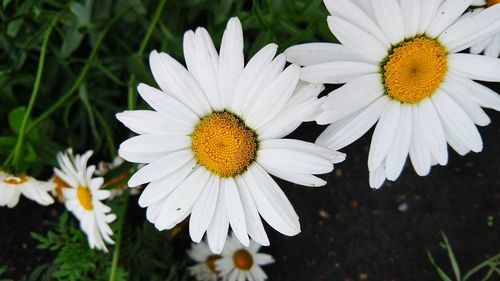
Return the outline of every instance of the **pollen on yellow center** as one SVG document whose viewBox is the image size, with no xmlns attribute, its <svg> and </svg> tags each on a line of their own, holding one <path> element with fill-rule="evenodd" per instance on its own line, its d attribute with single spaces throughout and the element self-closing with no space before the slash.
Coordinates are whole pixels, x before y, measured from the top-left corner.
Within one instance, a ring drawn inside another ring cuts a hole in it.
<svg viewBox="0 0 500 281">
<path fill-rule="evenodd" d="M 486 2 L 488 7 L 492 6 L 496 4 L 500 3 L 500 0 L 487 0 Z"/>
<path fill-rule="evenodd" d="M 215 264 L 216 260 L 220 259 L 222 257 L 219 255 L 210 255 L 206 260 L 205 262 L 209 270 L 213 273 L 217 273 L 216 267 Z"/>
<path fill-rule="evenodd" d="M 407 41 L 394 48 L 382 66 L 383 80 L 386 91 L 390 97 L 405 103 L 417 103 L 421 100 L 432 95 L 439 86 L 443 80 L 447 71 L 447 54 L 446 49 L 435 40 L 424 37 L 417 37 Z"/>
<path fill-rule="evenodd" d="M 249 252 L 247 250 L 243 249 L 238 249 L 233 255 L 233 260 L 235 267 L 241 270 L 248 270 L 252 267 L 253 263 L 253 259 Z"/>
<path fill-rule="evenodd" d="M 3 179 L 3 182 L 9 184 L 15 185 L 19 185 L 24 183 L 28 181 L 28 177 L 24 175 L 23 176 L 15 177 L 14 176 Z"/>
<path fill-rule="evenodd" d="M 77 198 L 81 206 L 86 210 L 93 210 L 92 197 L 92 195 L 88 187 L 80 185 L 78 185 L 77 190 Z"/>
<path fill-rule="evenodd" d="M 192 136 L 192 150 L 197 161 L 210 171 L 222 177 L 230 177 L 242 172 L 254 160 L 256 152 L 257 144 L 256 137 L 253 131 L 246 127 L 244 123 L 235 116 L 227 112 L 215 112 L 201 119 L 195 127 Z"/>
</svg>

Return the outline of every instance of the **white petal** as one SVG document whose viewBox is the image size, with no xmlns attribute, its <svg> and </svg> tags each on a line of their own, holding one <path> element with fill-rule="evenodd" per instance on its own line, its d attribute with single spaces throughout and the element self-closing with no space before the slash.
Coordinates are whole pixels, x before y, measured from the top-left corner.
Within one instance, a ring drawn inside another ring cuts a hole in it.
<svg viewBox="0 0 500 281">
<path fill-rule="evenodd" d="M 276 183 L 259 164 L 255 163 L 248 168 L 247 172 L 243 174 L 243 177 L 248 186 L 258 210 L 261 215 L 268 224 L 281 233 L 288 236 L 292 236 L 298 234 L 300 231 L 300 225 L 297 214 L 281 189 Z"/>
<path fill-rule="evenodd" d="M 500 59 L 480 55 L 468 54 L 452 54 L 448 56 L 448 63 L 450 71 L 452 71 L 462 76 L 466 77 L 470 79 L 477 80 L 493 82 L 500 82 Z"/>
<path fill-rule="evenodd" d="M 424 136 L 424 132 L 423 125 L 419 116 L 420 113 L 417 106 L 413 106 L 412 111 L 412 134 L 410 146 L 409 151 L 410 158 L 415 171 L 418 175 L 422 176 L 426 176 L 430 172 L 431 160 L 431 153 Z"/>
<path fill-rule="evenodd" d="M 425 33 L 426 30 L 431 22 L 434 18 L 438 9 L 440 6 L 442 2 L 442 0 L 421 0 L 420 15 L 420 19 L 419 23 L 418 32 L 417 33 L 421 34 Z"/>
<path fill-rule="evenodd" d="M 325 0 L 324 2 L 327 8 L 332 15 L 338 16 L 349 22 L 354 25 L 374 36 L 386 49 L 390 49 L 390 44 L 385 35 L 378 26 L 366 12 L 355 3 L 350 0 Z M 367 0 L 364 4 L 370 5 Z"/>
<path fill-rule="evenodd" d="M 185 43 L 183 44 L 193 45 L 184 49 L 190 52 L 185 53 L 187 68 L 193 75 L 207 97 L 210 104 L 214 110 L 223 110 L 221 91 L 218 82 L 219 58 L 211 38 L 207 30 L 201 27 L 198 27 L 195 32 L 189 31 L 185 33 Z M 192 57 L 188 59 L 189 55 Z"/>
<path fill-rule="evenodd" d="M 269 241 L 258 212 L 248 186 L 241 176 L 235 177 L 237 186 L 242 203 L 243 208 L 246 221 L 246 225 L 248 233 L 253 240 L 258 243 L 265 246 L 269 246 Z"/>
<path fill-rule="evenodd" d="M 136 136 L 127 140 L 120 144 L 119 153 L 120 155 L 124 152 L 141 153 L 154 153 L 175 151 L 183 149 L 190 147 L 191 143 L 191 137 L 187 136 L 164 136 L 152 134 L 145 134 L 143 135 Z"/>
<path fill-rule="evenodd" d="M 325 101 L 321 108 L 326 110 L 315 119 L 319 124 L 329 124 L 344 118 L 365 107 L 381 96 L 384 90 L 382 85 L 380 82 L 380 74 L 372 74 L 360 77 L 349 82 L 343 86 L 333 91 L 324 99 Z"/>
<path fill-rule="evenodd" d="M 273 139 L 259 142 L 260 149 L 283 149 L 302 152 L 326 159 L 330 161 L 335 164 L 336 163 L 342 162 L 345 157 L 345 154 L 335 151 L 329 149 L 316 144 L 304 141 L 292 139 Z"/>
<path fill-rule="evenodd" d="M 193 159 L 193 153 L 189 150 L 184 150 L 172 153 L 158 159 L 145 166 L 139 170 L 132 176 L 128 182 L 129 187 L 133 187 L 149 182 L 162 178 L 162 177 L 178 170 L 182 166 L 189 161 Z"/>
<path fill-rule="evenodd" d="M 161 211 L 160 215 L 155 223 L 156 228 L 160 230 L 171 228 L 184 219 L 189 215 L 195 202 L 197 200 L 203 189 L 207 187 L 211 173 L 201 166 L 191 174 L 175 189 L 165 198 L 165 201 L 161 202 Z"/>
<path fill-rule="evenodd" d="M 444 92 L 439 90 L 432 96 L 432 100 L 442 119 L 454 134 L 457 137 L 468 147 L 475 152 L 479 152 L 483 149 L 481 137 L 476 127 L 472 121 L 456 102 Z"/>
<path fill-rule="evenodd" d="M 386 178 L 385 170 L 383 165 L 380 165 L 380 166 L 373 170 L 370 170 L 369 173 L 369 183 L 371 188 L 378 189 L 381 187 L 384 182 Z"/>
<path fill-rule="evenodd" d="M 237 17 L 233 17 L 228 22 L 222 38 L 220 50 L 218 78 L 224 105 L 226 107 L 231 104 L 238 79 L 244 68 L 244 59 L 243 48 L 244 46 L 243 33 L 240 21 Z"/>
<path fill-rule="evenodd" d="M 440 35 L 438 39 L 447 47 L 450 52 L 458 52 L 470 47 L 475 43 L 495 34 L 500 30 L 500 5 L 496 5 L 487 9 L 471 17 L 466 18 L 455 24 L 450 27 Z"/>
<path fill-rule="evenodd" d="M 445 123 L 445 135 L 448 143 L 459 155 L 463 156 L 470 152 L 470 150 L 454 133 Z"/>
<path fill-rule="evenodd" d="M 500 112 L 500 95 L 494 91 L 485 86 L 470 80 L 471 79 L 466 78 L 450 73 L 449 72 L 445 80 L 448 80 L 450 85 L 455 85 L 463 91 L 465 91 L 467 96 L 483 107 L 493 109 Z"/>
<path fill-rule="evenodd" d="M 141 207 L 146 207 L 151 205 L 157 202 L 162 199 L 166 196 L 178 186 L 193 170 L 196 164 L 193 158 L 189 161 L 177 170 L 170 174 L 164 177 L 157 180 L 153 181 L 145 187 L 141 194 L 139 198 L 138 203 Z"/>
<path fill-rule="evenodd" d="M 262 165 L 268 173 L 274 176 L 295 184 L 306 186 L 315 187 L 320 187 L 326 185 L 326 181 L 314 175 L 295 172 L 291 172 L 285 169 L 281 169 L 280 167 L 267 165 Z"/>
<path fill-rule="evenodd" d="M 217 199 L 217 203 L 216 208 L 207 230 L 207 240 L 210 248 L 212 252 L 216 254 L 220 254 L 223 250 L 227 235 L 228 234 L 229 222 L 225 205 L 224 195 L 222 189 L 223 188 L 219 188 L 219 193 Z"/>
<path fill-rule="evenodd" d="M 132 131 L 138 134 L 142 134 L 151 133 L 163 135 L 172 135 L 173 133 L 165 122 L 163 116 L 157 112 L 153 111 L 145 110 L 136 110 L 132 111 L 126 111 L 116 114 L 116 118 Z"/>
<path fill-rule="evenodd" d="M 336 84 L 345 83 L 364 75 L 377 73 L 380 71 L 380 67 L 374 64 L 361 62 L 343 61 L 335 61 L 333 62 L 328 62 L 304 67 L 301 70 L 300 79 L 306 81 L 316 83 L 321 83 Z"/>
<path fill-rule="evenodd" d="M 480 126 L 484 126 L 488 125 L 491 121 L 488 116 L 480 106 L 467 91 L 468 89 L 452 83 L 446 80 L 441 85 L 442 90 L 456 101 L 459 105 L 468 115 L 474 123 Z"/>
<path fill-rule="evenodd" d="M 436 13 L 432 21 L 426 30 L 425 34 L 433 38 L 439 36 L 443 31 L 457 20 L 471 4 L 473 0 L 446 0 L 439 8 Z"/>
<path fill-rule="evenodd" d="M 226 178 L 221 180 L 221 187 L 223 190 L 225 205 L 231 227 L 234 233 L 237 238 L 245 247 L 249 246 L 250 241 L 248 237 L 246 223 L 245 215 L 237 185 L 233 178 Z"/>
<path fill-rule="evenodd" d="M 266 87 L 258 97 L 251 101 L 253 103 L 251 107 L 243 113 L 243 117 L 248 124 L 253 128 L 258 128 L 274 118 L 285 106 L 287 102 L 290 98 L 297 85 L 299 77 L 300 67 L 292 64 L 279 75 L 271 84 Z"/>
<path fill-rule="evenodd" d="M 163 92 L 174 96 L 187 106 L 200 117 L 205 115 L 211 112 L 211 107 L 205 95 L 198 84 L 190 73 L 178 62 L 167 54 L 165 53 L 159 53 L 155 50 L 150 53 L 150 66 L 154 77 Z"/>
<path fill-rule="evenodd" d="M 448 155 L 446 141 L 443 128 L 438 114 L 430 98 L 426 98 L 421 101 L 418 105 L 418 118 L 420 118 L 420 122 L 424 137 L 434 159 L 441 165 L 446 165 L 448 161 Z"/>
<path fill-rule="evenodd" d="M 398 127 L 395 138 L 387 155 L 385 162 L 386 175 L 388 180 L 395 181 L 400 175 L 406 161 L 409 151 L 410 144 L 412 135 L 412 105 L 402 104 L 401 109 Z"/>
<path fill-rule="evenodd" d="M 379 118 L 391 100 L 384 95 L 365 108 L 357 112 L 346 118 L 336 122 L 331 125 L 320 135 L 316 141 L 316 143 L 330 148 L 333 150 L 338 150 L 350 144 L 359 138 L 373 126 Z"/>
<path fill-rule="evenodd" d="M 405 38 L 410 38 L 415 36 L 418 32 L 419 25 L 420 21 L 421 0 L 401 0 L 401 9 L 404 22 Z"/>
<path fill-rule="evenodd" d="M 291 46 L 284 51 L 288 61 L 302 66 L 306 66 L 329 62 L 336 61 L 347 61 L 362 62 L 367 61 L 363 57 L 344 46 L 340 44 L 326 43 L 308 43 Z"/>
<path fill-rule="evenodd" d="M 277 44 L 268 44 L 256 53 L 249 61 L 239 77 L 234 94 L 232 103 L 230 109 L 234 112 L 241 112 L 249 95 L 249 93 L 252 88 L 256 83 L 256 81 L 259 76 L 268 66 L 276 53 L 277 49 Z"/>
<path fill-rule="evenodd" d="M 400 113 L 401 103 L 393 99 L 382 114 L 376 126 L 372 137 L 368 159 L 368 166 L 369 170 L 375 170 L 379 166 L 385 158 L 394 140 L 398 126 Z"/>
<path fill-rule="evenodd" d="M 256 160 L 258 163 L 266 169 L 268 167 L 273 168 L 277 168 L 288 171 L 291 173 L 316 174 L 322 174 L 331 172 L 333 170 L 333 166 L 330 161 L 322 157 L 294 150 L 286 149 L 259 149 L 258 156 Z"/>
<path fill-rule="evenodd" d="M 354 50 L 357 50 L 359 54 L 363 56 L 369 61 L 377 64 L 380 63 L 387 54 L 387 50 L 377 39 L 367 32 L 357 27 L 345 20 L 334 16 L 329 16 L 327 20 L 331 31 L 340 42 L 347 47 Z"/>
<path fill-rule="evenodd" d="M 405 35 L 405 26 L 403 18 L 400 7 L 397 0 L 385 0 L 383 5 L 377 1 L 372 1 L 372 7 L 376 18 L 382 31 L 383 31 L 390 42 L 394 45 L 398 43 L 404 39 Z"/>
<path fill-rule="evenodd" d="M 190 218 L 189 227 L 189 232 L 192 240 L 196 243 L 200 242 L 211 221 L 216 208 L 216 205 L 218 201 L 219 187 L 219 177 L 212 174 L 204 189 L 194 205 Z"/>
<path fill-rule="evenodd" d="M 183 125 L 189 127 L 191 127 L 199 121 L 199 118 L 186 106 L 178 100 L 176 98 L 172 97 L 157 89 L 142 83 L 137 86 L 138 91 L 141 96 L 151 107 L 162 115 L 166 119 L 165 121 L 169 126 L 176 125 L 178 126 Z"/>
</svg>

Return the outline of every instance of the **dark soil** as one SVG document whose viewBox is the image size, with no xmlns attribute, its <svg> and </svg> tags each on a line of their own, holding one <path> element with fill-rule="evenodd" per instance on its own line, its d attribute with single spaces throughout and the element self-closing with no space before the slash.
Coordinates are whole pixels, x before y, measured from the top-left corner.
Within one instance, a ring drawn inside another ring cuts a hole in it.
<svg viewBox="0 0 500 281">
<path fill-rule="evenodd" d="M 426 255 L 426 251 L 430 251 L 438 263 L 451 273 L 446 253 L 439 245 L 441 231 L 447 234 L 463 271 L 468 270 L 486 258 L 500 252 L 500 171 L 499 167 L 500 147 L 500 113 L 488 111 L 492 121 L 492 125 L 480 129 L 485 149 L 479 154 L 472 153 L 462 157 L 451 151 L 448 165 L 444 167 L 434 167 L 428 177 L 417 177 L 409 163 L 397 183 L 388 182 L 378 191 L 369 188 L 366 161 L 371 133 L 344 150 L 348 157 L 346 161 L 337 165 L 334 172 L 326 177 L 329 186 L 318 188 L 306 188 L 279 181 L 301 219 L 302 232 L 295 237 L 285 237 L 268 227 L 272 247 L 262 249 L 272 254 L 276 260 L 275 264 L 264 268 L 272 281 L 324 281 L 371 280 L 406 281 L 439 280 Z M 30 236 L 30 231 L 44 233 L 50 228 L 42 224 L 43 220 L 55 220 L 62 206 L 41 207 L 22 198 L 21 203 L 14 209 L 0 208 L 0 265 L 5 265 L 19 274 L 29 272 L 42 261 L 51 260 L 50 253 L 35 249 L 36 242 Z M 312 124 L 304 124 L 292 137 L 314 140 L 322 129 Z M 184 247 L 184 238 L 180 238 L 178 248 Z M 488 216 L 493 216 L 493 224 L 488 226 Z M 143 216 L 134 215 L 134 220 Z M 130 203 L 134 207 L 135 198 Z"/>
</svg>

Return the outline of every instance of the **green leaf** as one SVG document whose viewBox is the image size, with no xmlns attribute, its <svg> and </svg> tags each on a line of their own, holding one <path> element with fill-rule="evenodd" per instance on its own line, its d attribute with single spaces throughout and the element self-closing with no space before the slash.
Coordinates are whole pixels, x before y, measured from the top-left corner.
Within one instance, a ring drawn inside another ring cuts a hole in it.
<svg viewBox="0 0 500 281">
<path fill-rule="evenodd" d="M 446 275 L 446 274 L 435 262 L 430 252 L 427 252 L 428 257 L 430 261 L 436 270 L 441 279 L 441 280 L 446 281 L 452 281 L 452 279 Z M 459 281 L 461 280 L 456 280 Z"/>
<path fill-rule="evenodd" d="M 19 132 L 25 112 L 25 108 L 24 106 L 20 106 L 20 107 L 15 108 L 9 112 L 8 121 L 9 119 L 9 125 L 12 131 L 18 136 Z M 32 130 L 28 135 L 26 138 L 31 141 L 37 141 L 39 138 L 38 132 L 36 130 Z M 31 122 L 31 120 L 28 120 L 27 127 Z"/>
<path fill-rule="evenodd" d="M 19 20 L 15 20 L 9 23 L 7 29 L 7 35 L 11 37 L 16 37 L 24 21 L 21 19 L 17 19 Z"/>
<path fill-rule="evenodd" d="M 0 155 L 8 155 L 14 149 L 17 139 L 16 137 L 8 136 L 0 136 Z"/>
<path fill-rule="evenodd" d="M 460 269 L 457 262 L 455 257 L 451 246 L 444 232 L 442 232 L 443 241 L 444 241 L 447 252 L 456 278 L 456 280 L 461 280 L 461 276 Z"/>
</svg>

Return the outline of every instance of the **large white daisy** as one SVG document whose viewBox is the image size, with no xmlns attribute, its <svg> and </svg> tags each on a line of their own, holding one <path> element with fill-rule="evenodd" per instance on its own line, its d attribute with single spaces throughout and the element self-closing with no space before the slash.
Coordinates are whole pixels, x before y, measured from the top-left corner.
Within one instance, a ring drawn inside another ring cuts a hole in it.
<svg viewBox="0 0 500 281">
<path fill-rule="evenodd" d="M 75 215 L 80 222 L 80 226 L 82 230 L 87 236 L 90 248 L 95 248 L 106 252 L 108 251 L 105 243 L 115 244 L 111 237 L 113 233 L 108 224 L 117 219 L 114 214 L 110 213 L 111 209 L 100 201 L 107 199 L 110 195 L 110 191 L 100 189 L 104 181 L 102 177 L 92 178 L 96 167 L 93 165 L 87 166 L 88 159 L 92 156 L 92 151 L 87 151 L 86 154 L 73 156 L 73 152 L 70 148 L 66 153 L 59 153 L 57 157 L 59 168 L 54 168 L 55 174 L 70 187 L 62 189 L 66 208 Z"/>
<path fill-rule="evenodd" d="M 263 281 L 267 279 L 266 273 L 262 270 L 261 266 L 274 263 L 274 259 L 271 255 L 258 252 L 261 246 L 253 241 L 251 241 L 248 247 L 243 246 L 235 237 L 230 237 L 221 255 L 221 258 L 215 261 L 216 268 L 223 281 Z"/>
<path fill-rule="evenodd" d="M 21 194 L 27 198 L 36 202 L 41 205 L 49 205 L 54 202 L 53 198 L 48 193 L 55 188 L 52 182 L 40 181 L 28 175 L 14 175 L 1 171 L 0 172 L 0 206 L 5 206 L 12 208 L 18 204 Z"/>
<path fill-rule="evenodd" d="M 471 53 L 476 54 L 484 53 L 484 55 L 492 57 L 500 57 L 500 31 L 491 36 L 486 38 L 471 46 L 470 51 Z M 473 9 L 472 13 L 476 13 L 484 10 L 484 8 L 492 6 L 500 3 L 500 0 L 475 0 L 472 5 L 474 9 Z M 469 14 L 465 14 L 464 18 L 469 16 Z"/>
<path fill-rule="evenodd" d="M 500 30 L 500 5 L 495 5 L 465 19 L 457 20 L 471 4 L 472 0 L 387 0 L 381 1 L 359 0 L 324 0 L 325 4 L 332 15 L 328 17 L 329 28 L 342 44 L 316 43 L 293 46 L 286 51 L 289 61 L 302 65 L 301 77 L 304 81 L 338 84 L 345 84 L 318 102 L 319 114 L 315 119 L 320 124 L 332 123 L 316 141 L 335 150 L 345 147 L 360 137 L 377 123 L 372 139 L 368 160 L 371 187 L 379 188 L 385 179 L 396 180 L 401 172 L 408 154 L 418 176 L 428 175 L 431 166 L 437 163 L 444 165 L 448 162 L 447 142 L 462 156 L 470 151 L 478 152 L 482 150 L 482 140 L 475 125 L 484 126 L 491 122 L 481 107 L 500 110 L 500 98 L 494 91 L 471 80 L 500 81 L 500 59 L 459 52 Z"/>
<path fill-rule="evenodd" d="M 197 281 L 217 281 L 219 277 L 215 262 L 222 257 L 217 254 L 213 254 L 206 242 L 202 241 L 198 243 L 192 243 L 192 247 L 187 252 L 188 256 L 198 264 L 188 267 L 190 274 L 195 277 Z"/>
<path fill-rule="evenodd" d="M 265 245 L 269 244 L 259 213 L 273 228 L 286 235 L 295 235 L 301 231 L 298 216 L 283 192 L 269 174 L 294 183 L 310 186 L 323 186 L 325 181 L 313 175 L 327 173 L 333 170 L 332 164 L 343 160 L 345 155 L 304 141 L 281 138 L 287 135 L 300 125 L 297 115 L 306 107 L 314 102 L 322 88 L 320 84 L 299 84 L 299 65 L 290 65 L 284 70 L 286 57 L 282 54 L 273 59 L 277 50 L 275 43 L 265 46 L 244 67 L 242 27 L 238 18 L 232 18 L 227 25 L 218 54 L 207 31 L 202 28 L 184 34 L 184 53 L 187 69 L 167 54 L 153 51 L 150 56 L 150 64 L 153 75 L 161 90 L 142 84 L 137 87 L 140 95 L 154 110 L 127 111 L 117 114 L 117 118 L 133 131 L 140 134 L 122 143 L 118 154 L 128 161 L 148 164 L 133 175 L 128 184 L 132 187 L 149 182 L 139 199 L 140 206 L 147 207 L 147 217 L 159 230 L 170 229 L 190 215 L 190 234 L 193 241 L 200 242 L 206 230 L 210 248 L 218 254 L 222 249 L 227 235 L 229 224 L 242 244 L 249 245 L 248 233 L 256 242 Z"/>
</svg>

